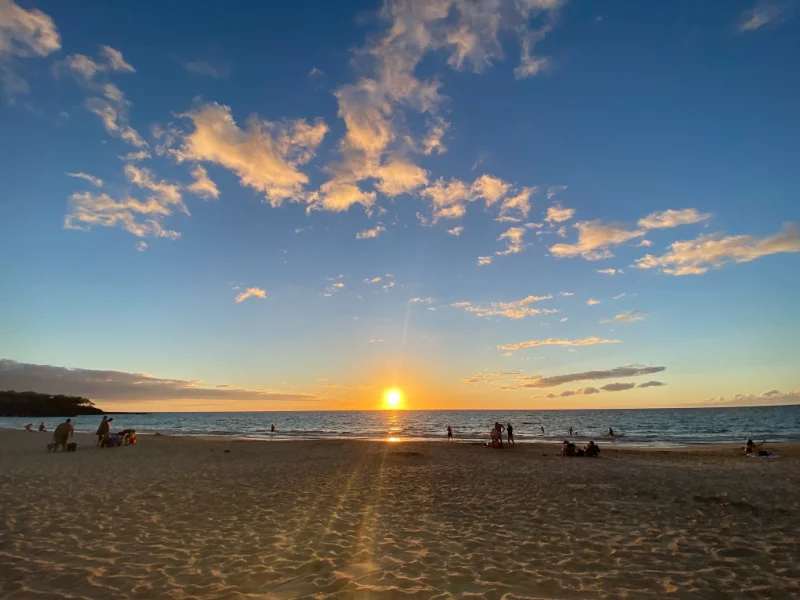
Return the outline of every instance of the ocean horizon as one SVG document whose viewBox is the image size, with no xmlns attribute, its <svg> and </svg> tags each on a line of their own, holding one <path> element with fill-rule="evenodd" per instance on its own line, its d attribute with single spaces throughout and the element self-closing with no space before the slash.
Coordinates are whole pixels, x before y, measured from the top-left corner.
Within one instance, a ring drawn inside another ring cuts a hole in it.
<svg viewBox="0 0 800 600">
<path fill-rule="evenodd" d="M 113 430 L 131 428 L 140 433 L 186 436 L 216 436 L 266 440 L 349 439 L 405 441 L 425 441 L 446 440 L 446 428 L 451 425 L 456 440 L 466 442 L 485 441 L 494 422 L 513 425 L 515 440 L 521 442 L 558 442 L 569 436 L 568 429 L 573 428 L 572 441 L 598 440 L 618 446 L 662 447 L 742 442 L 749 438 L 774 442 L 800 442 L 800 404 L 763 407 L 710 407 L 692 408 L 557 410 L 363 410 L 224 412 L 164 412 L 140 414 L 116 413 Z M 77 416 L 72 419 L 78 431 L 93 432 L 100 421 L 100 416 Z M 0 417 L 0 427 L 18 429 L 35 420 L 27 417 Z M 60 420 L 56 418 L 44 418 L 47 429 L 51 431 Z M 608 436 L 609 428 L 613 428 L 615 436 Z M 273 423 L 277 431 L 271 433 Z"/>
</svg>

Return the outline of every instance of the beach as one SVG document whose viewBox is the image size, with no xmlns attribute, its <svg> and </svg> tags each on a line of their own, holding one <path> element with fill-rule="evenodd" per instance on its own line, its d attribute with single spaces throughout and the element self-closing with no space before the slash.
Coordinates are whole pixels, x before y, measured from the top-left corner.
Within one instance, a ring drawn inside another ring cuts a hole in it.
<svg viewBox="0 0 800 600">
<path fill-rule="evenodd" d="M 0 429 L 0 598 L 269 598 L 505 598 L 800 598 L 800 446 L 780 443 L 769 447 L 779 458 L 747 458 L 737 445 L 666 450 L 610 450 L 601 444 L 601 458 L 564 458 L 556 444 L 519 444 L 513 449 L 495 450 L 468 443 L 424 442 L 405 443 L 341 440 L 274 442 L 140 435 L 137 446 L 99 450 L 90 434 L 77 434 L 78 452 L 51 454 L 44 449 L 52 435 Z"/>
</svg>

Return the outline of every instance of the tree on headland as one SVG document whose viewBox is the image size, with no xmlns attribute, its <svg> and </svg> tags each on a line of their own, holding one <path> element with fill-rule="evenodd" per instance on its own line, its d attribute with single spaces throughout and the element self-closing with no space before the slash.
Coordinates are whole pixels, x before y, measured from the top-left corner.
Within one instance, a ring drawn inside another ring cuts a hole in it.
<svg viewBox="0 0 800 600">
<path fill-rule="evenodd" d="M 30 391 L 20 392 L 10 390 L 8 391 L 0 391 L 0 416 L 43 417 L 69 417 L 81 415 L 100 415 L 104 412 L 96 407 L 89 399 L 77 396 L 57 395 L 47 394 Z"/>
</svg>

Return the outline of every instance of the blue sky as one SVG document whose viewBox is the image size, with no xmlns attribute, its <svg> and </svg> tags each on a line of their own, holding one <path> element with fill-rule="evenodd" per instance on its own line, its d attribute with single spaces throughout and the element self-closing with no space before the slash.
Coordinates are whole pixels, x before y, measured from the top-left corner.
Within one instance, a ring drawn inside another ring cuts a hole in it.
<svg viewBox="0 0 800 600">
<path fill-rule="evenodd" d="M 799 401 L 797 296 L 800 105 L 800 6 L 794 1 L 570 2 L 565 0 L 311 3 L 271 3 L 234 11 L 212 2 L 195 2 L 190 16 L 181 3 L 0 2 L 0 132 L 0 253 L 6 262 L 0 304 L 0 387 L 85 394 L 104 406 L 167 410 L 241 410 L 379 407 L 385 388 L 400 387 L 410 408 L 587 408 L 786 403 Z"/>
</svg>

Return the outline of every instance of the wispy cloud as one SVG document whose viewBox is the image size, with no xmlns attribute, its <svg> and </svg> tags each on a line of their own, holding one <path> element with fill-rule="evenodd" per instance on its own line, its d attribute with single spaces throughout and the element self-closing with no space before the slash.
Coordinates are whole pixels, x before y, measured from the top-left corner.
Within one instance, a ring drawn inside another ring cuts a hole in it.
<svg viewBox="0 0 800 600">
<path fill-rule="evenodd" d="M 257 287 L 253 287 L 245 290 L 239 293 L 235 298 L 235 303 L 241 303 L 249 298 L 253 298 L 266 299 L 267 297 L 265 290 Z"/>
<path fill-rule="evenodd" d="M 5 389 L 30 390 L 45 393 L 76 395 L 86 397 L 98 402 L 125 402 L 191 400 L 227 401 L 231 400 L 250 401 L 315 401 L 315 396 L 304 394 L 291 394 L 239 388 L 230 386 L 220 387 L 204 385 L 200 380 L 163 379 L 150 374 L 108 370 L 97 370 L 22 363 L 0 358 L 0 388 Z"/>
<path fill-rule="evenodd" d="M 381 338 L 371 338 L 369 341 L 369 343 L 383 343 L 385 340 Z"/>
<path fill-rule="evenodd" d="M 646 313 L 640 310 L 630 310 L 615 316 L 611 319 L 602 321 L 605 323 L 614 322 L 619 322 L 628 323 L 633 322 L 640 321 L 644 320 Z"/>
<path fill-rule="evenodd" d="M 800 403 L 800 388 L 785 392 L 774 389 L 758 394 L 737 394 L 730 397 L 718 397 L 705 399 L 704 403 L 712 405 L 733 406 L 775 405 L 794 404 Z"/>
<path fill-rule="evenodd" d="M 738 31 L 741 33 L 759 30 L 764 26 L 778 24 L 784 21 L 789 17 L 795 4 L 790 0 L 756 0 L 755 4 L 752 9 L 747 10 L 743 12 L 739 20 Z"/>
<path fill-rule="evenodd" d="M 465 301 L 458 302 L 451 304 L 452 307 L 459 308 L 463 308 L 467 311 L 481 317 L 503 316 L 512 319 L 522 319 L 529 316 L 545 313 L 552 313 L 559 312 L 555 309 L 543 309 L 531 308 L 531 304 L 552 299 L 552 295 L 542 296 L 536 296 L 530 295 L 520 300 L 505 302 L 494 302 L 486 304 L 475 304 Z"/>
<path fill-rule="evenodd" d="M 189 191 L 202 198 L 212 198 L 217 199 L 219 196 L 219 191 L 215 183 L 209 177 L 206 169 L 199 165 L 197 165 L 192 169 L 191 174 L 194 180 L 187 188 Z"/>
<path fill-rule="evenodd" d="M 517 386 L 511 389 L 530 388 L 546 388 L 579 381 L 589 381 L 632 377 L 666 371 L 666 367 L 660 366 L 647 367 L 641 366 L 628 366 L 605 370 L 596 370 L 545 377 L 541 376 L 523 376 L 517 379 Z M 610 384 L 614 386 L 620 384 Z"/>
<path fill-rule="evenodd" d="M 591 298 L 587 300 L 587 305 L 592 306 L 601 303 L 601 301 L 593 298 Z"/>
<path fill-rule="evenodd" d="M 620 269 L 608 268 L 606 269 L 602 269 L 596 270 L 596 272 L 601 274 L 613 276 L 619 274 L 624 274 L 624 271 Z"/>
<path fill-rule="evenodd" d="M 800 252 L 800 230 L 794 225 L 786 225 L 782 232 L 760 239 L 749 235 L 725 236 L 721 233 L 703 235 L 693 240 L 674 242 L 667 253 L 659 257 L 649 254 L 636 260 L 635 267 L 643 269 L 657 269 L 664 273 L 677 276 L 684 275 L 700 275 L 712 268 L 720 268 L 728 263 L 743 263 L 774 254 Z"/>
<path fill-rule="evenodd" d="M 570 208 L 562 208 L 560 204 L 556 204 L 556 205 L 548 207 L 545 221 L 552 224 L 567 221 L 573 218 L 576 211 Z"/>
<path fill-rule="evenodd" d="M 664 386 L 667 384 L 659 381 L 649 381 L 647 382 L 641 383 L 637 385 L 638 388 L 659 387 Z"/>
<path fill-rule="evenodd" d="M 431 304 L 435 302 L 435 298 L 429 297 L 425 298 L 417 297 L 413 297 L 415 298 L 411 298 L 410 302 L 413 303 L 420 303 Z"/>
<path fill-rule="evenodd" d="M 231 66 L 230 62 L 222 60 L 209 60 L 199 59 L 184 63 L 185 70 L 194 75 L 219 79 L 225 78 L 230 74 Z"/>
<path fill-rule="evenodd" d="M 144 241 L 139 241 L 136 245 L 136 249 L 141 252 L 143 252 L 147 250 L 148 246 L 148 244 Z"/>
<path fill-rule="evenodd" d="M 500 350 L 511 351 L 516 351 L 522 349 L 543 346 L 580 347 L 602 344 L 611 344 L 620 343 L 620 340 L 603 339 L 595 337 L 584 338 L 586 339 L 571 340 L 550 338 L 542 340 L 531 340 L 517 343 L 502 345 L 498 347 Z"/>
<path fill-rule="evenodd" d="M 96 187 L 103 187 L 103 180 L 97 177 L 81 172 L 75 173 L 67 172 L 66 175 L 71 177 L 76 178 L 82 179 L 90 183 Z"/>
<path fill-rule="evenodd" d="M 345 287 L 344 283 L 340 281 L 335 281 L 335 282 L 327 286 L 324 291 L 323 296 L 328 297 L 332 296 L 335 292 L 339 291 Z M 332 278 L 328 278 L 329 280 Z"/>
<path fill-rule="evenodd" d="M 14 60 L 21 58 L 45 57 L 61 49 L 61 39 L 54 21 L 48 14 L 36 9 L 27 10 L 19 6 L 12 0 L 2 0 L 0 4 L 0 83 L 6 96 L 11 101 L 17 94 L 25 94 L 29 92 L 29 84 L 14 70 Z"/>
<path fill-rule="evenodd" d="M 638 221 L 639 226 L 648 229 L 658 229 L 673 228 L 678 226 L 692 224 L 704 221 L 711 217 L 710 213 L 700 213 L 697 209 L 689 209 L 676 210 L 672 209 L 652 213 L 643 218 Z"/>
<path fill-rule="evenodd" d="M 464 228 L 463 226 L 458 226 L 447 230 L 447 233 L 454 236 L 459 236 L 463 232 Z"/>
<path fill-rule="evenodd" d="M 478 266 L 485 266 L 491 264 L 492 260 L 492 256 L 479 256 L 478 259 Z"/>
<path fill-rule="evenodd" d="M 366 278 L 365 277 L 364 282 L 370 284 L 378 283 L 383 279 L 379 276 L 377 276 L 373 278 Z"/>
<path fill-rule="evenodd" d="M 523 239 L 526 229 L 521 227 L 512 227 L 498 236 L 498 241 L 506 240 L 506 249 L 502 251 L 497 251 L 495 255 L 505 255 L 521 253 L 525 246 Z"/>
<path fill-rule="evenodd" d="M 364 230 L 356 234 L 356 239 L 373 239 L 379 237 L 380 234 L 386 231 L 385 225 L 379 223 L 373 228 Z"/>
</svg>

